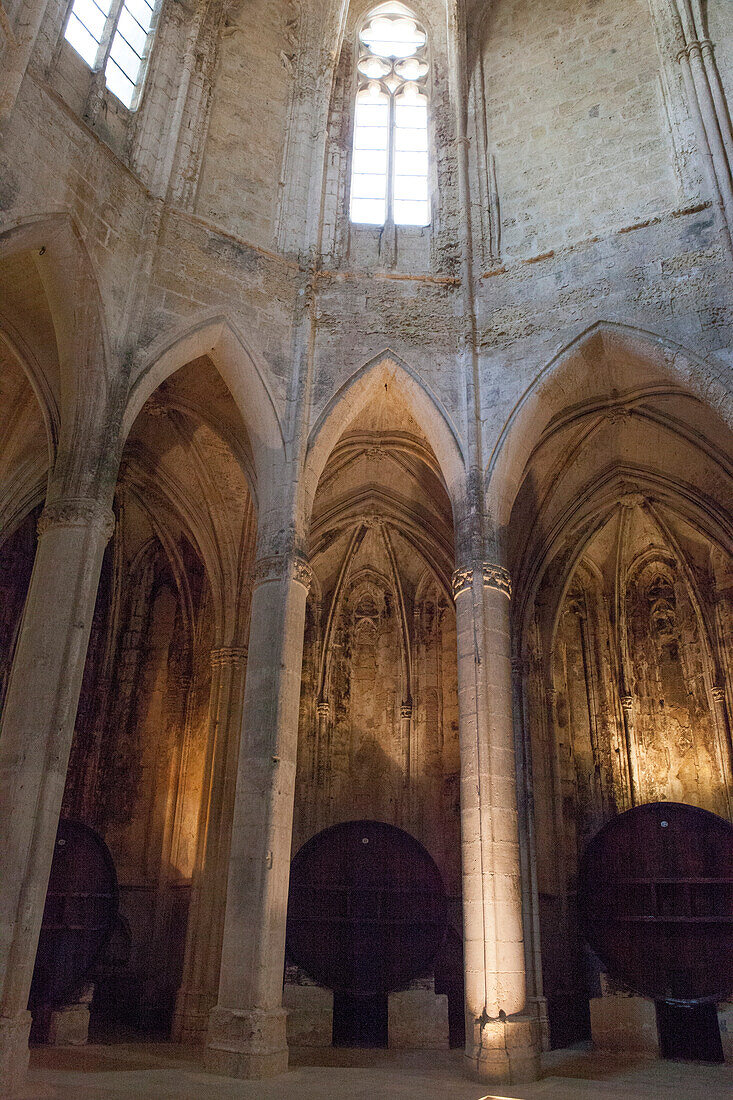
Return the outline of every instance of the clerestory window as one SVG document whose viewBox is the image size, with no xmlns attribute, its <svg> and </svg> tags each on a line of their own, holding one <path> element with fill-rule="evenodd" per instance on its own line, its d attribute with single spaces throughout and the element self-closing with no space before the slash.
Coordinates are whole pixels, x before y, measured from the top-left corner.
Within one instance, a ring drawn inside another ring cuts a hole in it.
<svg viewBox="0 0 733 1100">
<path fill-rule="evenodd" d="M 370 13 L 359 35 L 358 73 L 352 158 L 350 216 L 353 223 L 380 225 L 391 222 L 397 225 L 426 226 L 430 221 L 430 205 L 428 191 L 428 151 L 427 36 L 410 11 L 400 3 L 390 2 L 381 5 Z"/>
<path fill-rule="evenodd" d="M 106 87 L 129 108 L 136 106 L 145 73 L 146 64 L 153 37 L 153 23 L 156 12 L 156 0 L 151 3 L 146 0 L 74 0 L 64 33 L 66 39 L 93 70 L 104 69 Z"/>
</svg>

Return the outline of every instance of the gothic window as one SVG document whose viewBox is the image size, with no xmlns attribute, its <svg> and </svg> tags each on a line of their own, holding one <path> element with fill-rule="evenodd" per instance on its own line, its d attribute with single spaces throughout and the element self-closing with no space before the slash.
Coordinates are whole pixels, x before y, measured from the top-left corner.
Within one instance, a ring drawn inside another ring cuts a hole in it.
<svg viewBox="0 0 733 1100">
<path fill-rule="evenodd" d="M 359 35 L 358 72 L 352 162 L 350 215 L 352 222 L 373 225 L 386 224 L 424 226 L 430 223 L 430 205 L 428 193 L 428 153 L 427 36 L 408 9 L 399 3 L 389 2 L 379 6 L 370 13 Z"/>
<path fill-rule="evenodd" d="M 66 39 L 94 71 L 104 69 L 106 87 L 129 108 L 135 107 L 144 76 L 147 59 L 153 36 L 153 25 L 157 2 L 150 3 L 146 0 L 73 0 L 64 33 Z"/>
</svg>

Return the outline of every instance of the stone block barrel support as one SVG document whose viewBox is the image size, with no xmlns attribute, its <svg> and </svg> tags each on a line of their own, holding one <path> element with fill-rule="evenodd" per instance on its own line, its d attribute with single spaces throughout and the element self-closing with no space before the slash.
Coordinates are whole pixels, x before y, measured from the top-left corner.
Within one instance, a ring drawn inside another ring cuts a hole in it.
<svg viewBox="0 0 733 1100">
<path fill-rule="evenodd" d="M 460 727 L 464 939 L 466 997 L 466 1059 L 470 1073 L 482 1081 L 497 1083 L 536 1079 L 539 1072 L 539 1037 L 536 1021 L 524 1014 L 526 995 L 512 700 L 509 610 L 511 588 L 509 575 L 503 567 L 489 563 L 479 563 L 457 570 L 452 581 L 457 614 Z"/>
<path fill-rule="evenodd" d="M 207 1069 L 234 1077 L 267 1077 L 287 1070 L 286 1013 L 281 1004 L 296 762 L 300 682 L 306 599 L 311 573 L 304 559 L 292 554 L 260 559 L 255 568 L 250 627 L 248 663 L 232 835 L 218 1003 L 210 1014 L 206 1056 Z"/>
<path fill-rule="evenodd" d="M 108 505 L 89 499 L 65 499 L 47 505 L 38 523 L 39 539 L 0 728 L 0 1010 L 0 1097 L 10 1097 L 21 1087 L 27 1065 L 30 1018 L 27 1006 L 85 661 L 104 549 L 114 527 L 114 516 Z"/>
</svg>

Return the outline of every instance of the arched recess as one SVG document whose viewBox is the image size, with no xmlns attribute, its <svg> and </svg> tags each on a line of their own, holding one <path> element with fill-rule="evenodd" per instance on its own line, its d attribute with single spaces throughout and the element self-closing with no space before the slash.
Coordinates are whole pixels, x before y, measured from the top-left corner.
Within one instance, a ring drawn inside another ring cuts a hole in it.
<svg viewBox="0 0 733 1100">
<path fill-rule="evenodd" d="M 443 469 L 446 462 L 456 491 L 461 493 L 462 467 L 457 441 L 439 409 L 424 392 L 416 404 L 417 382 L 394 362 L 380 360 L 337 395 L 324 412 L 311 435 L 307 474 L 312 505 L 307 536 L 310 565 L 316 580 L 308 599 L 303 664 L 293 836 L 294 851 L 318 831 L 338 822 L 360 818 L 380 820 L 407 830 L 427 847 L 446 881 L 454 923 L 461 927 L 458 714 L 456 621 L 450 586 L 454 563 L 453 508 Z M 301 979 L 290 970 L 286 979 L 285 1004 L 290 1004 L 290 985 Z M 436 454 L 429 431 L 437 438 L 442 457 Z"/>
<path fill-rule="evenodd" d="M 285 442 L 275 401 L 266 381 L 266 369 L 237 329 L 225 316 L 208 317 L 172 339 L 168 334 L 153 345 L 132 382 L 122 425 L 122 441 L 126 440 L 132 426 L 144 404 L 162 383 L 184 365 L 205 356 L 217 369 L 233 398 L 243 425 L 250 455 L 251 490 L 262 507 L 264 501 L 275 497 L 282 480 L 279 476 L 285 460 Z"/>
<path fill-rule="evenodd" d="M 253 450 L 236 404 L 216 365 L 205 355 L 180 367 L 151 393 L 128 431 L 115 496 L 116 529 L 106 552 L 88 652 L 64 798 L 64 812 L 93 826 L 105 839 L 117 865 L 122 913 L 131 933 L 130 952 L 123 973 L 103 966 L 97 976 L 99 990 L 91 1025 L 98 1029 L 122 1023 L 145 1036 L 168 1033 L 183 976 L 187 937 L 213 943 L 223 919 L 225 890 L 212 896 L 217 910 L 188 921 L 193 877 L 203 875 L 212 849 L 226 859 L 234 788 L 229 781 L 236 764 L 248 636 L 251 574 L 255 551 L 257 517 L 250 485 L 255 485 Z M 222 676 L 230 686 L 235 674 L 239 682 L 223 702 Z"/>
<path fill-rule="evenodd" d="M 635 804 L 662 798 L 692 803 L 725 815 L 731 814 L 733 789 L 728 637 L 733 610 L 727 581 L 733 545 L 733 434 L 722 414 L 726 395 L 711 385 L 716 404 L 712 408 L 682 367 L 677 374 L 658 348 L 645 356 L 646 340 L 597 330 L 518 411 L 504 433 L 505 454 L 495 450 L 492 479 L 506 476 L 506 485 L 490 484 L 490 505 L 501 520 L 515 591 L 513 603 L 519 730 L 530 779 L 522 793 L 527 832 L 535 838 L 535 888 L 524 898 L 527 923 L 536 930 L 534 965 L 530 970 L 537 994 L 548 998 L 551 1041 L 556 1047 L 588 1035 L 588 998 L 600 994 L 599 976 L 583 946 L 575 914 L 577 861 L 591 836 L 610 817 Z"/>
<path fill-rule="evenodd" d="M 104 475 L 105 453 L 111 442 L 106 438 L 115 368 L 107 319 L 98 279 L 80 230 L 71 216 L 57 214 L 29 219 L 0 234 L 0 278 L 4 280 L 3 307 L 4 342 L 26 360 L 32 384 L 42 407 L 52 450 L 52 482 L 55 493 L 70 492 L 76 496 L 94 493 Z"/>
<path fill-rule="evenodd" d="M 362 366 L 334 395 L 320 413 L 310 432 L 303 480 L 306 500 L 311 504 L 322 472 L 339 438 L 364 408 L 382 394 L 392 395 L 408 409 L 418 424 L 436 460 L 450 497 L 455 515 L 458 504 L 465 498 L 465 463 L 459 432 L 438 399 L 414 370 L 391 351 L 385 350 Z"/>
<path fill-rule="evenodd" d="M 685 349 L 654 334 L 616 323 L 598 322 L 580 334 L 544 367 L 516 404 L 493 447 L 485 472 L 487 508 L 500 530 L 505 529 L 532 452 L 558 416 L 577 419 L 593 408 L 610 416 L 656 395 L 662 397 L 668 393 L 685 393 L 708 409 L 711 417 L 729 427 L 733 426 L 733 398 L 724 381 L 725 371 L 723 364 L 701 360 Z"/>
</svg>

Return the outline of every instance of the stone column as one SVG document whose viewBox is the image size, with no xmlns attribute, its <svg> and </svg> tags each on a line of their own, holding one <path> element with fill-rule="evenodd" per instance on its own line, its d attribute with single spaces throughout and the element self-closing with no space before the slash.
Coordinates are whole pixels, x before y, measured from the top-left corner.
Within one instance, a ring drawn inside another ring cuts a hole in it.
<svg viewBox="0 0 733 1100">
<path fill-rule="evenodd" d="M 528 659 L 514 658 L 511 663 L 515 725 L 519 745 L 517 763 L 519 828 L 525 938 L 526 981 L 528 1001 L 538 1022 L 541 1050 L 550 1050 L 550 1037 L 547 999 L 544 995 L 540 933 L 539 894 L 535 837 L 534 792 L 530 730 L 528 721 L 531 666 Z"/>
<path fill-rule="evenodd" d="M 104 549 L 114 527 L 114 516 L 107 504 L 91 499 L 64 499 L 47 505 L 38 523 L 39 540 L 0 728 L 0 983 L 0 1096 L 11 1096 L 20 1086 L 27 1066 L 30 1017 L 27 1006 L 75 720 Z"/>
<path fill-rule="evenodd" d="M 481 1081 L 496 1083 L 535 1079 L 539 1072 L 539 1039 L 536 1021 L 524 1014 L 526 995 L 512 700 L 509 606 L 511 587 L 509 575 L 501 565 L 477 563 L 455 571 L 453 585 L 457 619 L 461 770 L 461 794 L 466 1020 L 466 1058 L 470 1072 Z"/>
<path fill-rule="evenodd" d="M 329 728 L 331 719 L 331 711 L 330 700 L 320 699 L 316 705 L 317 721 L 317 740 L 313 764 L 313 781 L 319 789 L 324 786 L 324 782 L 328 774 L 329 752 L 330 744 Z"/>
<path fill-rule="evenodd" d="M 210 1014 L 206 1062 L 210 1070 L 231 1076 L 261 1078 L 287 1070 L 286 1015 L 282 1002 L 286 918 L 296 764 L 300 685 L 306 599 L 311 570 L 304 559 L 292 553 L 260 559 L 255 567 L 243 723 L 236 790 L 218 1002 Z"/>
<path fill-rule="evenodd" d="M 207 1034 L 209 1013 L 217 1001 L 235 790 L 247 663 L 247 647 L 218 647 L 211 650 L 212 673 L 208 720 L 208 740 L 198 830 L 196 865 L 188 923 L 182 982 L 178 993 L 173 1026 L 173 1037 L 180 1042 L 203 1043 Z"/>
<path fill-rule="evenodd" d="M 403 757 L 404 783 L 409 795 L 412 791 L 414 763 L 412 749 L 412 715 L 413 709 L 411 701 L 403 702 L 400 707 L 400 741 Z"/>
<path fill-rule="evenodd" d="M 330 766 L 333 716 L 330 701 L 322 698 L 317 702 L 316 709 L 317 724 L 316 731 L 316 742 L 314 746 L 311 792 L 307 798 L 311 832 L 314 835 L 331 822 L 331 783 L 332 779 Z"/>
<path fill-rule="evenodd" d="M 731 735 L 731 723 L 726 698 L 726 690 L 724 682 L 718 680 L 713 684 L 712 689 L 713 710 L 717 726 L 721 772 L 725 789 L 726 789 L 729 812 L 733 815 L 733 739 Z"/>
</svg>

